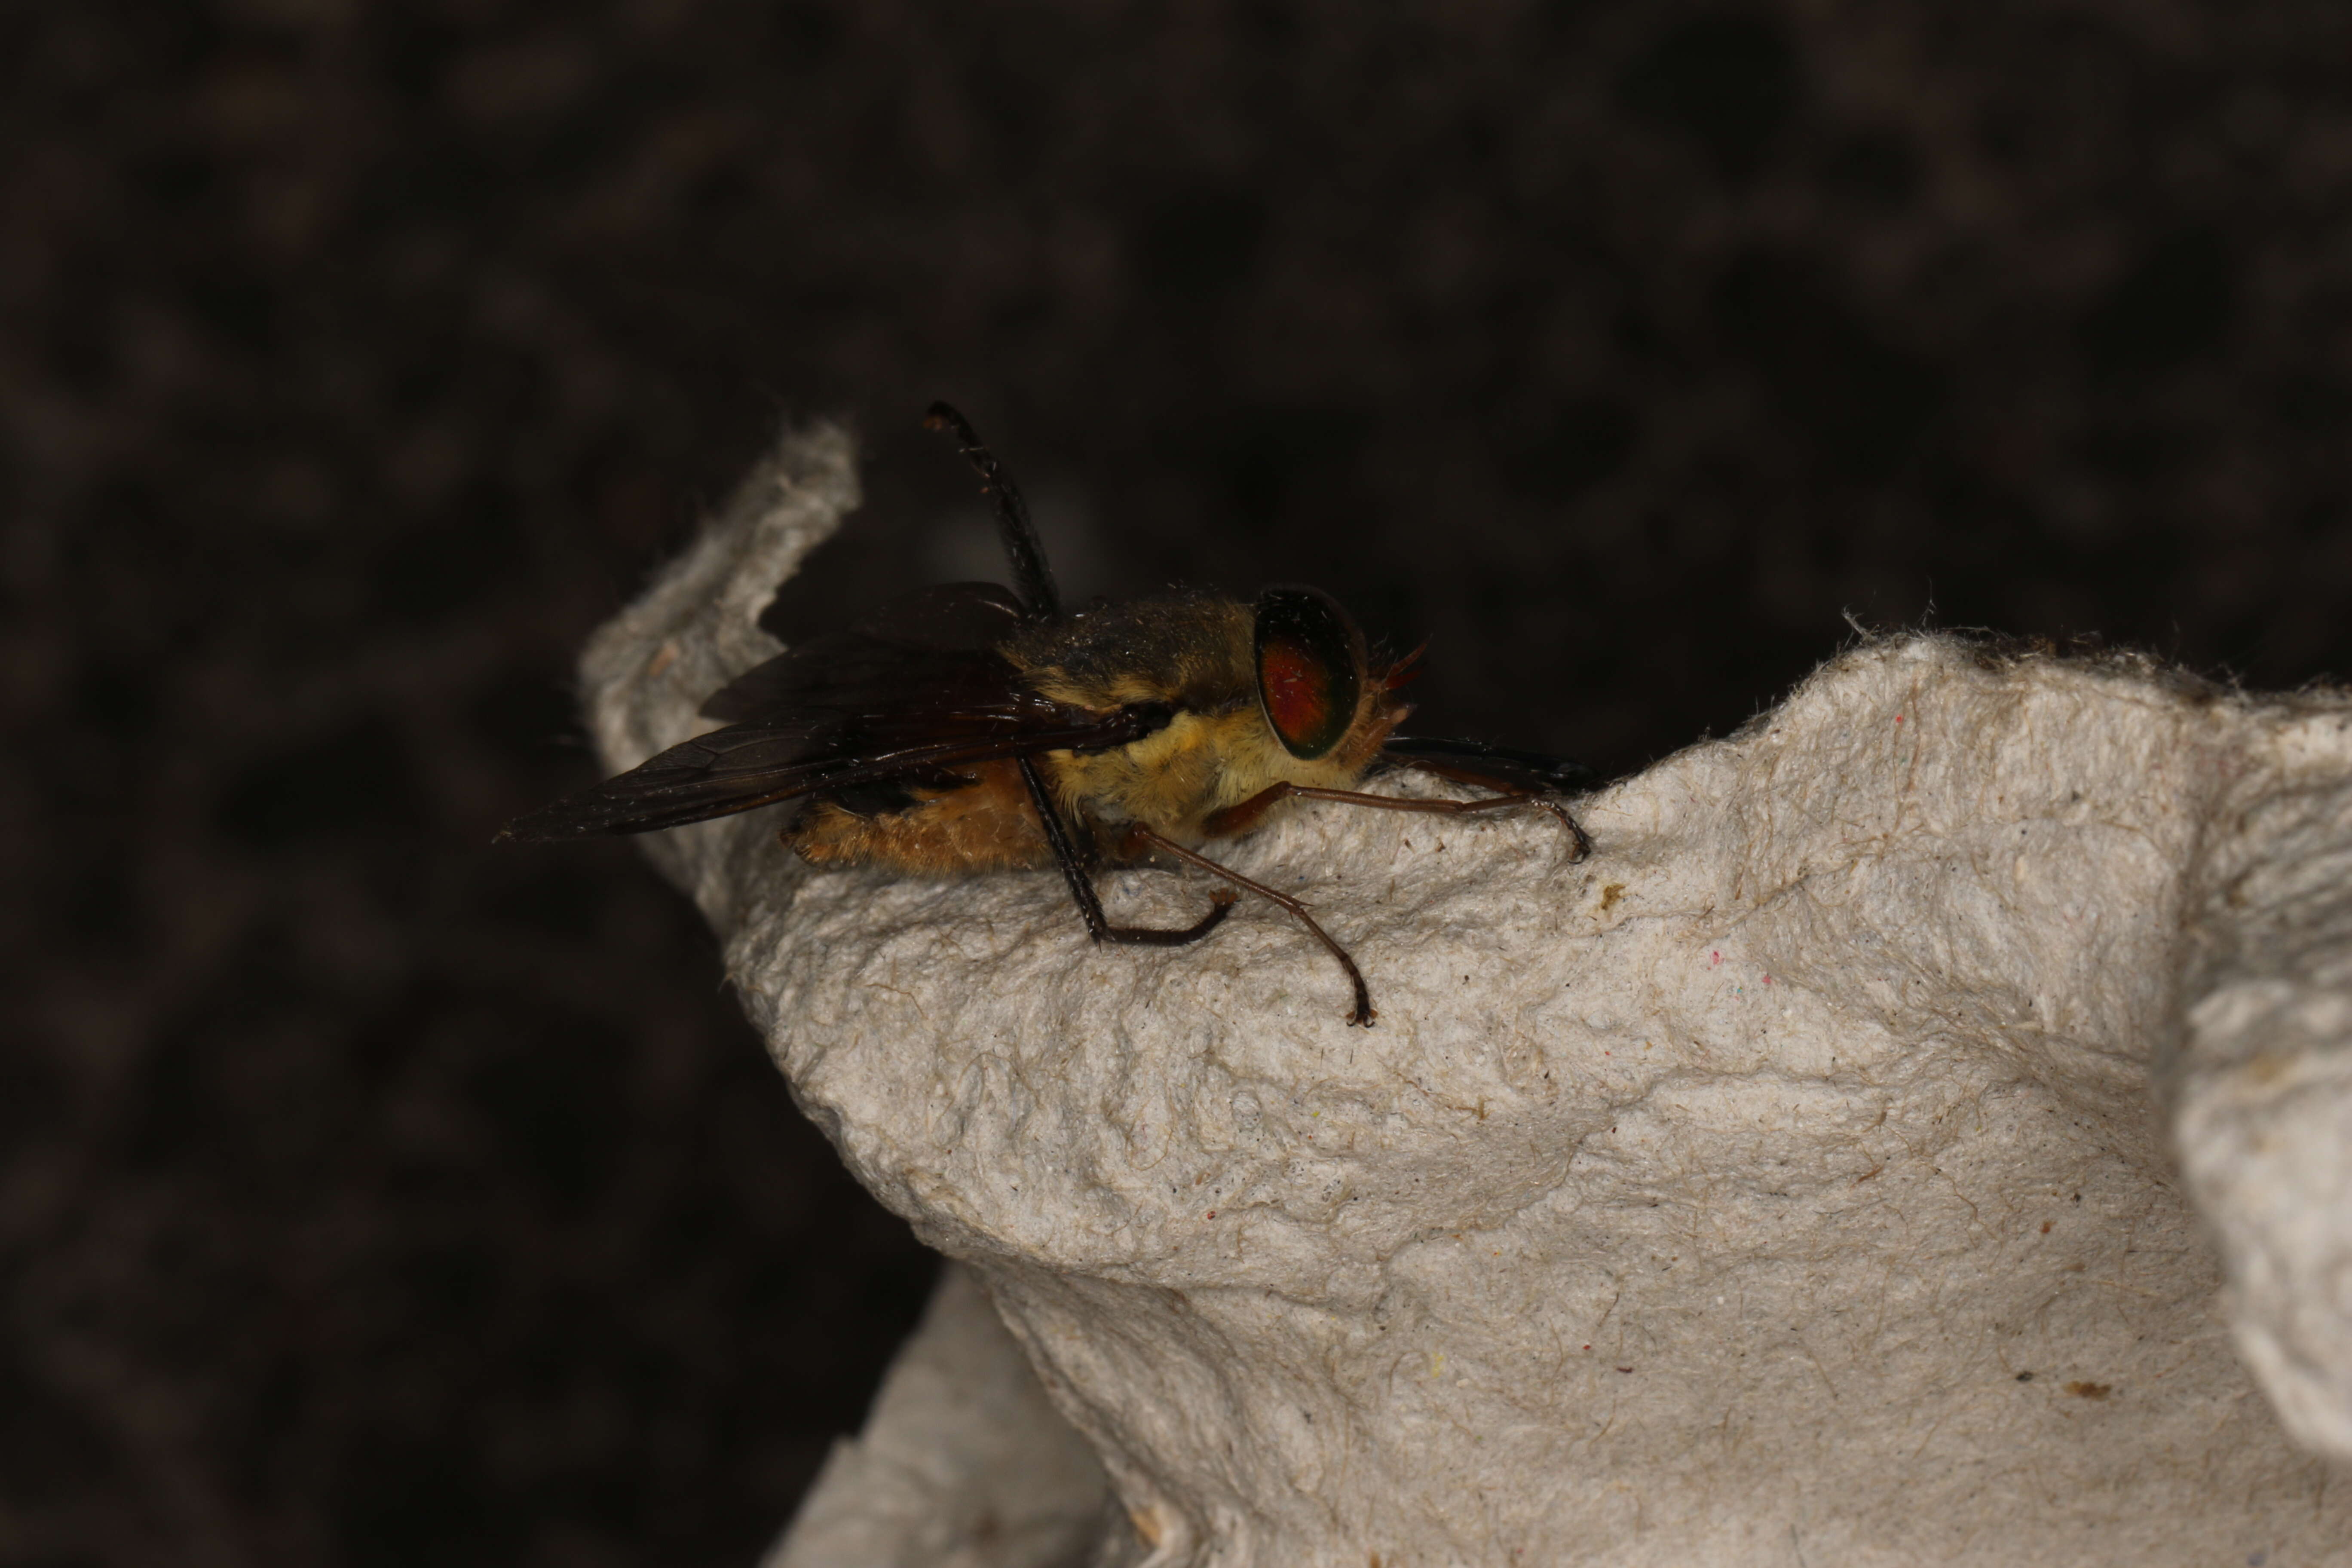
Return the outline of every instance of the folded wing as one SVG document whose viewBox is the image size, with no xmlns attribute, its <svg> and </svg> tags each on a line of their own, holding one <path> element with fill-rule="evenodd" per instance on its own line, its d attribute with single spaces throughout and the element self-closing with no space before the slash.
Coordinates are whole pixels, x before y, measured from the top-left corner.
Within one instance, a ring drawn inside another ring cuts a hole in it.
<svg viewBox="0 0 2352 1568">
<path fill-rule="evenodd" d="M 838 633 L 810 640 L 736 679 L 703 704 L 705 716 L 733 721 L 657 753 L 638 767 L 513 821 L 500 837 L 531 841 L 649 831 L 718 817 L 844 786 L 915 778 L 933 784 L 961 764 L 1055 750 L 1098 750 L 1139 740 L 1166 721 L 1165 710 L 1138 707 L 1102 710 L 1055 703 L 1026 689 L 1017 671 L 993 649 L 1021 622 L 1022 607 L 1006 591 L 989 584 L 952 584 L 906 596 Z"/>
</svg>

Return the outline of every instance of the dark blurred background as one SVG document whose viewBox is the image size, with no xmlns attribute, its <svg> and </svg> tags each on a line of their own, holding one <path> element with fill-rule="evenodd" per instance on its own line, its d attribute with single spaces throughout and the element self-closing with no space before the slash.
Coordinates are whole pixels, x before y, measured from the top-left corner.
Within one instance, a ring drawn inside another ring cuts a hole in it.
<svg viewBox="0 0 2352 1568">
<path fill-rule="evenodd" d="M 2338 0 L 1884 0 L 1097 4 L 223 0 L 211 7 L 81 0 L 0 14 L 0 702 L 9 973 L 0 1058 L 0 1560 L 28 1564 L 748 1564 L 776 1531 L 920 1305 L 929 1258 L 838 1173 L 722 991 L 712 941 L 626 847 L 490 851 L 499 822 L 592 776 L 568 698 L 572 653 L 790 419 L 846 416 L 866 437 L 869 504 L 820 569 L 841 603 L 988 565 L 989 533 L 964 468 L 917 422 L 931 396 L 961 401 L 1033 491 L 1073 588 L 1316 581 L 1397 645 L 1433 637 L 1422 727 L 1554 748 L 1621 771 L 1738 723 L 1864 626 L 1958 625 L 2128 642 L 2264 687 L 2352 669 L 2352 10 Z"/>
</svg>

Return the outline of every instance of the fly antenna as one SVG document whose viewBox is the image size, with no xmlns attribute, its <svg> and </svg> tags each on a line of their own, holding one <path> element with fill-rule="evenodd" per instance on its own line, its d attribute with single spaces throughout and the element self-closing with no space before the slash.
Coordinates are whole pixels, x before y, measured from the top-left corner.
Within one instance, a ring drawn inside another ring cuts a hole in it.
<svg viewBox="0 0 2352 1568">
<path fill-rule="evenodd" d="M 928 428 L 951 430 L 961 450 L 981 477 L 984 492 L 994 498 L 999 531 L 1013 579 L 1013 586 L 1034 620 L 1049 622 L 1062 619 L 1057 592 L 1038 536 L 1018 487 L 982 441 L 964 415 L 942 400 L 931 404 L 925 422 Z"/>
</svg>

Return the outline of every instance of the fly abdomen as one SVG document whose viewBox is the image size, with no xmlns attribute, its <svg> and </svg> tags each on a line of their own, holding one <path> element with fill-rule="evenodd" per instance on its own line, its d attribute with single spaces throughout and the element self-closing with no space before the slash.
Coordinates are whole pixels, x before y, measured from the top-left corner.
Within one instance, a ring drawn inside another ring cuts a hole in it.
<svg viewBox="0 0 2352 1568">
<path fill-rule="evenodd" d="M 874 866 L 914 874 L 946 875 L 1050 866 L 1051 848 L 1036 823 L 1016 762 L 992 760 L 942 775 L 958 782 L 942 789 L 900 780 L 843 787 L 819 796 L 781 836 L 784 843 L 810 863 L 822 866 Z"/>
</svg>

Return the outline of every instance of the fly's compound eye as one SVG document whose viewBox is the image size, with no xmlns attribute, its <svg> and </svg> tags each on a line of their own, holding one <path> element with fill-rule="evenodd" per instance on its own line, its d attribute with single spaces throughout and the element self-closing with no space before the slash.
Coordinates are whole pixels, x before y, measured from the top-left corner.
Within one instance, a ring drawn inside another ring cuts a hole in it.
<svg viewBox="0 0 2352 1568">
<path fill-rule="evenodd" d="M 1263 593 L 1255 607 L 1256 670 L 1262 704 L 1267 720 L 1286 750 L 1300 760 L 1317 760 L 1330 752 L 1348 732 L 1354 720 L 1364 677 L 1362 636 L 1339 605 L 1320 591 L 1307 588 L 1276 588 Z"/>
</svg>

